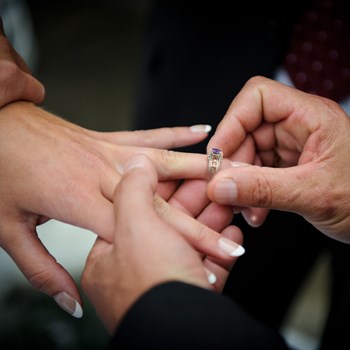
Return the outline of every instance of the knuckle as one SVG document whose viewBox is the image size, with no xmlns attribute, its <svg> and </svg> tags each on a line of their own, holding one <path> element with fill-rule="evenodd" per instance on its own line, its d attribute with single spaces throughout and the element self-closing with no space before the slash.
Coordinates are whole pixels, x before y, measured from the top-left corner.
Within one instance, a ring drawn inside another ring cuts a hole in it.
<svg viewBox="0 0 350 350">
<path fill-rule="evenodd" d="M 88 184 L 81 181 L 78 176 L 71 175 L 62 182 L 59 187 L 57 192 L 58 198 L 61 202 L 68 204 L 72 206 L 76 203 L 77 199 L 80 201 L 84 201 L 88 202 L 90 196 L 89 195 Z"/>
<path fill-rule="evenodd" d="M 80 141 L 76 140 L 72 140 L 71 144 L 71 148 L 72 154 L 74 159 L 77 160 L 76 165 L 76 172 L 74 177 L 74 173 L 68 174 L 66 177 L 71 186 L 78 189 L 84 186 L 82 179 L 89 181 L 89 179 L 94 178 L 94 180 L 100 179 L 102 175 L 107 173 L 111 170 L 108 162 L 106 158 L 99 152 L 95 150 L 90 147 L 85 147 Z"/>
<path fill-rule="evenodd" d="M 257 176 L 255 180 L 253 194 L 253 202 L 259 207 L 270 207 L 272 202 L 272 192 L 271 187 L 268 181 L 265 176 Z"/>
<path fill-rule="evenodd" d="M 337 201 L 336 196 L 335 196 L 331 193 L 320 193 L 320 194 L 317 199 L 316 197 L 313 201 L 315 207 L 314 211 L 317 216 L 326 220 L 329 218 L 333 218 L 335 215 L 337 211 L 337 207 L 336 205 Z"/>
<path fill-rule="evenodd" d="M 170 215 L 169 211 L 169 207 L 167 203 L 159 196 L 155 196 L 154 199 L 154 206 L 156 211 L 161 218 L 165 219 Z"/>
<path fill-rule="evenodd" d="M 210 230 L 205 227 L 204 225 L 200 224 L 198 228 L 195 233 L 194 237 L 196 241 L 200 242 L 202 244 L 206 242 L 209 238 L 210 234 Z"/>
<path fill-rule="evenodd" d="M 1 84 L 6 86 L 10 86 L 14 83 L 13 82 L 18 80 L 19 76 L 22 72 L 18 66 L 13 62 L 5 60 L 1 62 L 0 67 L 0 80 Z"/>
<path fill-rule="evenodd" d="M 144 130 L 134 130 L 133 133 L 136 137 L 137 139 L 142 140 L 142 143 L 145 147 L 150 146 L 152 145 L 154 141 L 154 137 L 151 133 Z"/>
<path fill-rule="evenodd" d="M 77 150 L 77 159 L 88 168 L 88 170 L 96 171 L 98 172 L 106 170 L 107 164 L 106 160 L 103 156 L 103 155 L 98 152 L 97 151 L 85 148 L 86 147 L 79 146 Z"/>
<path fill-rule="evenodd" d="M 322 107 L 323 109 L 322 114 L 323 118 L 327 118 L 330 125 L 332 125 L 334 121 L 334 118 L 339 117 L 339 114 L 343 114 L 348 120 L 346 113 L 344 111 L 337 102 L 321 96 L 313 95 L 312 97 L 320 100 L 323 102 Z"/>
<path fill-rule="evenodd" d="M 41 291 L 48 291 L 50 285 L 51 279 L 51 275 L 49 270 L 47 269 L 43 269 L 38 271 L 37 271 L 29 276 L 28 279 L 29 283 L 35 288 Z"/>
<path fill-rule="evenodd" d="M 81 278 L 80 282 L 83 289 L 85 291 L 89 290 L 89 289 L 94 282 L 93 283 L 93 278 L 90 277 L 96 275 L 96 271 L 98 267 L 98 264 L 101 259 L 101 255 L 99 251 L 97 250 L 92 249 L 88 255 L 86 259 L 86 260 L 83 272 Z"/>
<path fill-rule="evenodd" d="M 178 161 L 179 161 L 177 153 L 175 151 L 167 150 L 160 150 L 159 157 L 162 168 L 163 175 L 168 175 L 172 173 L 175 168 L 176 170 Z"/>
<path fill-rule="evenodd" d="M 254 85 L 252 86 L 263 84 L 268 80 L 264 77 L 259 75 L 256 76 L 252 76 L 254 77 L 249 78 L 246 84 L 249 85 Z"/>
</svg>

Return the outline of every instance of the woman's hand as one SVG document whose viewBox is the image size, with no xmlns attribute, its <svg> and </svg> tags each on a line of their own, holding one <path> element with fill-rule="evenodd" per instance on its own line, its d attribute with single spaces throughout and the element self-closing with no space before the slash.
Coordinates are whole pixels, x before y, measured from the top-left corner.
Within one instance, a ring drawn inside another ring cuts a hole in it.
<svg viewBox="0 0 350 350">
<path fill-rule="evenodd" d="M 164 214 L 168 205 L 164 200 L 175 202 L 184 211 L 204 222 L 209 220 L 210 213 L 216 213 L 217 217 L 210 225 L 214 229 L 222 229 L 230 223 L 231 211 L 228 206 L 210 205 L 206 193 L 206 181 L 198 181 L 207 177 L 207 159 L 205 155 L 181 153 L 165 150 L 202 141 L 206 137 L 209 130 L 207 126 L 182 127 L 130 132 L 101 133 L 88 130 L 59 118 L 32 104 L 23 102 L 17 102 L 0 109 L 0 195 L 2 200 L 0 204 L 0 244 L 13 259 L 32 285 L 51 296 L 55 296 L 61 305 L 67 303 L 72 306 L 68 312 L 80 314 L 74 307 L 78 308 L 81 301 L 77 287 L 69 275 L 46 250 L 36 235 L 36 226 L 50 219 L 54 219 L 90 230 L 108 241 L 112 240 L 114 229 L 113 193 L 120 179 L 124 164 L 131 156 L 141 153 L 149 156 L 156 165 L 159 176 L 157 191 L 164 204 Z M 220 256 L 221 250 L 215 243 L 218 238 L 215 232 L 209 230 L 208 239 L 203 239 L 206 231 L 200 224 L 192 233 L 185 238 L 203 254 Z M 185 178 L 195 178 L 195 186 L 191 185 L 187 192 L 189 196 L 196 199 L 189 209 L 181 188 L 175 193 L 180 181 Z M 172 225 L 182 224 L 176 221 Z"/>
<path fill-rule="evenodd" d="M 123 177 L 118 186 L 114 198 L 114 209 L 115 223 L 112 244 L 98 238 L 89 255 L 82 278 L 82 285 L 86 293 L 108 330 L 112 332 L 130 307 L 141 295 L 151 288 L 161 283 L 172 281 L 180 281 L 204 288 L 215 288 L 221 292 L 236 257 L 223 248 L 221 258 L 213 260 L 203 258 L 184 238 L 194 233 L 198 227 L 198 223 L 178 209 L 168 206 L 164 216 L 163 203 L 156 194 L 158 180 L 156 168 L 146 156 L 140 155 L 134 157 L 127 163 Z M 231 240 L 242 242 L 242 235 L 238 228 L 230 226 L 223 230 L 217 245 L 224 247 L 230 246 L 239 254 L 243 253 L 243 249 Z M 176 227 L 168 223 L 177 222 Z M 208 234 L 203 234 L 204 239 Z"/>
</svg>

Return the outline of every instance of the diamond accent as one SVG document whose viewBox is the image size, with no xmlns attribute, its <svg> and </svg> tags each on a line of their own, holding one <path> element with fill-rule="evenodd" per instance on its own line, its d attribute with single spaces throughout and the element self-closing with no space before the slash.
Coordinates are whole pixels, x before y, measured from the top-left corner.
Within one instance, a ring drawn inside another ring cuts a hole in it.
<svg viewBox="0 0 350 350">
<path fill-rule="evenodd" d="M 208 156 L 208 167 L 210 175 L 212 176 L 218 171 L 222 161 L 223 157 L 223 153 L 221 149 L 217 148 L 212 148 Z"/>
</svg>

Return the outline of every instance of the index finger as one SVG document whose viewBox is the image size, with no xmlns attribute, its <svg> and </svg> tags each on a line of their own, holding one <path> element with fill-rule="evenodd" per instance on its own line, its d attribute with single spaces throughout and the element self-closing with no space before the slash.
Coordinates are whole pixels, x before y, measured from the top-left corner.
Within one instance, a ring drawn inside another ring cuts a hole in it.
<svg viewBox="0 0 350 350">
<path fill-rule="evenodd" d="M 270 123 L 275 123 L 283 120 L 291 116 L 302 113 L 307 108 L 305 104 L 305 99 L 313 97 L 286 85 L 273 80 L 262 77 L 254 77 L 249 80 L 232 102 L 222 120 L 218 125 L 215 133 L 208 143 L 208 149 L 215 147 L 222 149 L 225 157 L 235 152 L 244 141 L 247 135 L 257 129 L 263 122 Z M 311 117 L 309 123 L 312 123 Z"/>
<path fill-rule="evenodd" d="M 194 125 L 189 127 L 166 127 L 154 129 L 110 132 L 100 132 L 89 130 L 87 131 L 90 133 L 96 138 L 120 145 L 147 147 L 171 149 L 191 145 L 203 141 L 211 130 L 211 125 Z"/>
</svg>

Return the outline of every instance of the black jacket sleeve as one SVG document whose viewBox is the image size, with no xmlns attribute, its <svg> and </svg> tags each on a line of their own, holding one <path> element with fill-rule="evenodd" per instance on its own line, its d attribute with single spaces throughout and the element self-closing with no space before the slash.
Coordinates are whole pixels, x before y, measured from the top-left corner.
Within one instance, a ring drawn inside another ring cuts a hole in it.
<svg viewBox="0 0 350 350">
<path fill-rule="evenodd" d="M 192 349 L 232 349 L 239 350 L 243 349 L 252 350 L 256 349 L 283 350 L 288 349 L 281 335 L 259 323 L 249 316 L 235 303 L 221 294 L 179 282 L 168 282 L 155 287 L 146 293 L 134 304 L 120 324 L 113 337 L 110 344 L 110 349 L 159 349 L 168 350 L 175 349 L 179 350 Z"/>
</svg>

